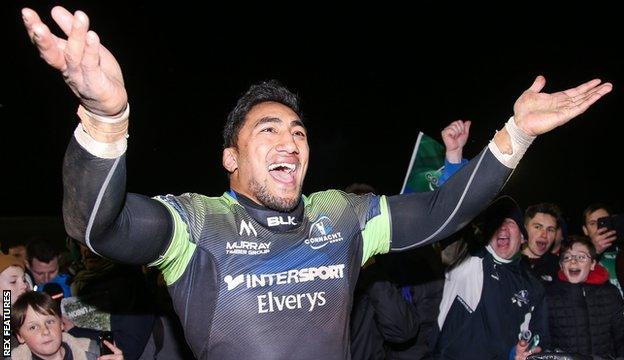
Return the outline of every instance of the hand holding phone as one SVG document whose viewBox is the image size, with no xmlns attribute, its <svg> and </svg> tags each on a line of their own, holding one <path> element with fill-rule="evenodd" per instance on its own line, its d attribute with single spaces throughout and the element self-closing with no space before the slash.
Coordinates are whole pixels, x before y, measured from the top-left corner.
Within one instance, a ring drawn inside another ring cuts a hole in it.
<svg viewBox="0 0 624 360">
<path fill-rule="evenodd" d="M 100 355 L 104 355 L 113 354 L 113 350 L 108 347 L 104 342 L 104 340 L 108 341 L 109 343 L 114 344 L 113 337 L 113 333 L 110 331 L 101 331 L 98 337 L 98 342 L 100 349 Z"/>
<path fill-rule="evenodd" d="M 599 229 L 599 233 L 605 234 L 610 233 L 609 237 L 611 241 L 611 243 L 615 242 L 619 244 L 620 246 L 624 245 L 624 214 L 616 214 L 605 217 L 597 218 L 597 228 Z M 600 229 L 604 229 L 602 233 Z"/>
</svg>

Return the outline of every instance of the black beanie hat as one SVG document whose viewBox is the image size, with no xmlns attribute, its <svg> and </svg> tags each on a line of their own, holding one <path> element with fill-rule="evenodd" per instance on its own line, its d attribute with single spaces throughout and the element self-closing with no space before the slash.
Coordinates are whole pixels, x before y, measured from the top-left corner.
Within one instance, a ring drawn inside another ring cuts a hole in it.
<svg viewBox="0 0 624 360">
<path fill-rule="evenodd" d="M 519 228 L 525 240 L 528 240 L 528 235 L 524 225 L 524 220 L 523 211 L 513 198 L 506 195 L 495 199 L 481 215 L 483 222 L 483 232 L 484 238 L 487 242 L 494 233 L 501 225 L 506 218 L 509 218 L 515 221 Z"/>
</svg>

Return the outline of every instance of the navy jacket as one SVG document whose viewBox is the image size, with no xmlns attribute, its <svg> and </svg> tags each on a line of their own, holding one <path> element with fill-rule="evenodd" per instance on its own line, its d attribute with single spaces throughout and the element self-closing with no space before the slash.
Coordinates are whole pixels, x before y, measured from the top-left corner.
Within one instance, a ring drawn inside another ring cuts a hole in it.
<svg viewBox="0 0 624 360">
<path fill-rule="evenodd" d="M 484 249 L 475 256 L 470 257 L 446 274 L 443 298 L 437 323 L 442 330 L 436 346 L 436 356 L 445 359 L 507 359 L 512 348 L 517 344 L 521 332 L 531 336 L 539 334 L 542 343 L 548 343 L 548 330 L 543 285 L 520 264 L 520 255 L 509 261 L 494 257 L 493 251 Z"/>
</svg>

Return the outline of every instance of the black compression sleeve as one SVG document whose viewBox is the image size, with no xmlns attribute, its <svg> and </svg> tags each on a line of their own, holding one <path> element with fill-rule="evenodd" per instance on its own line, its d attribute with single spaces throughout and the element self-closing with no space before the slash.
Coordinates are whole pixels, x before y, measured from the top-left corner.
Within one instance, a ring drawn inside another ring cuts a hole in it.
<svg viewBox="0 0 624 360">
<path fill-rule="evenodd" d="M 392 196 L 388 198 L 392 224 L 391 251 L 399 251 L 406 250 L 444 239 L 465 226 L 486 207 L 502 188 L 512 171 L 500 163 L 493 155 L 490 150 L 486 148 L 482 152 L 448 180 L 443 186 L 432 192 L 427 192 Z"/>
<path fill-rule="evenodd" d="M 125 169 L 125 155 L 115 159 L 104 159 L 93 156 L 78 144 L 73 136 L 66 153 L 63 165 L 63 184 L 64 188 L 63 213 L 66 231 L 72 237 L 86 244 L 101 255 L 115 260 L 132 264 L 144 264 L 155 260 L 164 252 L 171 238 L 173 229 L 173 220 L 167 209 L 159 202 L 141 195 L 125 193 L 126 174 Z"/>
</svg>

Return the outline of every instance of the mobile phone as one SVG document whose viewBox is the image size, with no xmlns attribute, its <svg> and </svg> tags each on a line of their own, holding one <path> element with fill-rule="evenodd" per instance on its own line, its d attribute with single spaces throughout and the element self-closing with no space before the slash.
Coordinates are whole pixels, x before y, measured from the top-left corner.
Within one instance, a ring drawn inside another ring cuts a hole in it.
<svg viewBox="0 0 624 360">
<path fill-rule="evenodd" d="M 109 343 L 113 344 L 113 333 L 110 331 L 101 331 L 99 335 L 98 336 L 98 342 L 100 349 L 100 355 L 104 355 L 113 354 L 113 351 L 102 341 L 105 340 L 109 342 Z"/>
<path fill-rule="evenodd" d="M 606 228 L 608 231 L 615 230 L 617 237 L 613 244 L 618 244 L 618 246 L 624 246 L 624 214 L 615 214 L 597 219 L 597 228 Z"/>
<path fill-rule="evenodd" d="M 609 231 L 614 230 L 614 226 L 613 219 L 611 216 L 606 216 L 597 219 L 597 228 L 605 228 Z"/>
</svg>

